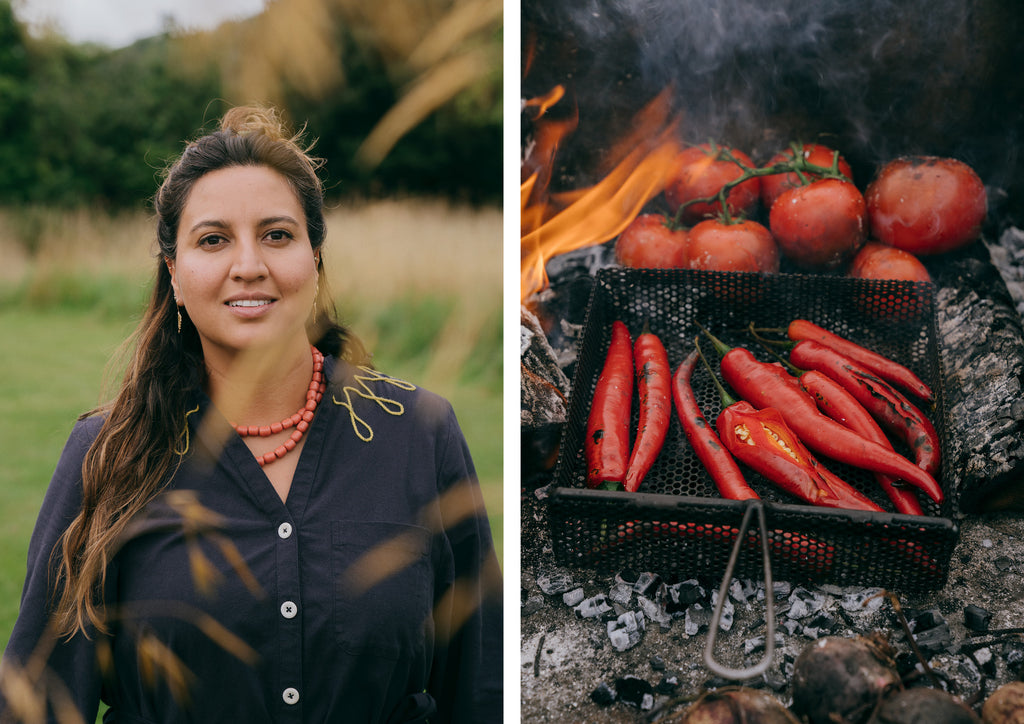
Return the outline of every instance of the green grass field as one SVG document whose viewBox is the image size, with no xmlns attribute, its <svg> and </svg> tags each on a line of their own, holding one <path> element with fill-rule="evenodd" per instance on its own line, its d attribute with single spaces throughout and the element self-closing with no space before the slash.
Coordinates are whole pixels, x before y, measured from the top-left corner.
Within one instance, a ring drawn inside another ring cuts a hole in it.
<svg viewBox="0 0 1024 724">
<path fill-rule="evenodd" d="M 0 571 L 0 647 L 5 646 L 17 614 L 29 539 L 43 496 L 63 446 L 77 416 L 103 401 L 108 360 L 131 330 L 145 294 L 146 274 L 135 267 L 126 271 L 111 263 L 109 272 L 74 271 L 74 259 L 61 263 L 30 261 L 16 278 L 0 279 L 0 370 L 0 450 Z M 445 287 L 439 283 L 419 288 L 391 278 L 392 288 L 374 295 L 348 282 L 342 274 L 331 280 L 345 322 L 372 347 L 376 368 L 439 393 L 451 400 L 469 444 L 481 482 L 498 554 L 501 561 L 503 524 L 501 387 L 502 380 L 500 283 L 488 283 L 488 276 L 500 276 L 500 253 L 496 250 L 492 261 L 485 253 L 464 263 L 476 266 L 477 274 L 460 273 L 474 282 Z M 466 238 L 478 233 L 476 219 Z M 377 249 L 385 257 L 402 252 Z M 494 248 L 500 249 L 500 224 Z M 409 223 L 423 227 L 422 217 Z M 425 270 L 438 276 L 443 270 Z"/>
</svg>

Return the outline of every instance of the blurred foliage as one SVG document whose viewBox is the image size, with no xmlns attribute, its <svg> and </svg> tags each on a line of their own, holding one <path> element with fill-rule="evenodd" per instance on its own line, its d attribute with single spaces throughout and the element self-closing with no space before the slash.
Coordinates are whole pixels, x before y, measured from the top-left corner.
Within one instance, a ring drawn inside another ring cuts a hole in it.
<svg viewBox="0 0 1024 724">
<path fill-rule="evenodd" d="M 334 197 L 427 194 L 477 203 L 498 203 L 501 194 L 501 3 L 494 0 L 378 0 L 371 4 L 349 0 L 272 0 L 261 15 L 198 33 L 174 28 L 121 49 L 72 43 L 52 33 L 32 36 L 17 19 L 8 0 L 0 0 L 0 170 L 0 205 L 28 203 L 117 209 L 143 206 L 156 190 L 161 170 L 201 128 L 210 129 L 229 105 L 257 102 L 275 104 L 316 143 L 314 152 L 326 160 L 328 194 Z"/>
</svg>

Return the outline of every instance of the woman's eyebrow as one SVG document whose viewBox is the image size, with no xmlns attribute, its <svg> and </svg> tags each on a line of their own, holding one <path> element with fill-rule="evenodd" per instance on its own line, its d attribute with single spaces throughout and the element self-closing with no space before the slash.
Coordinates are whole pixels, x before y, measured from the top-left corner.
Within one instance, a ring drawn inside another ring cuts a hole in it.
<svg viewBox="0 0 1024 724">
<path fill-rule="evenodd" d="M 280 215 L 263 218 L 259 222 L 259 226 L 263 227 L 278 224 L 289 223 L 298 227 L 299 223 L 295 218 L 288 215 Z M 188 232 L 193 233 L 203 228 L 227 229 L 229 225 L 226 221 L 215 219 L 198 221 Z"/>
<path fill-rule="evenodd" d="M 260 225 L 265 226 L 283 223 L 289 223 L 298 226 L 299 222 L 291 216 L 285 215 L 280 215 L 266 218 L 261 220 Z"/>
</svg>

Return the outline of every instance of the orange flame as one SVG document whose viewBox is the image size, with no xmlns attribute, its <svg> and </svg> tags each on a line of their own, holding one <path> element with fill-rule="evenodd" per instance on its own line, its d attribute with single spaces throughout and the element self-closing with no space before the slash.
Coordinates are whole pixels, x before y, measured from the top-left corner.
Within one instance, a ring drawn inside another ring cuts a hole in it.
<svg viewBox="0 0 1024 724">
<path fill-rule="evenodd" d="M 591 187 L 553 195 L 547 189 L 555 152 L 564 136 L 575 130 L 578 119 L 576 113 L 570 120 L 545 122 L 540 116 L 563 96 L 557 88 L 543 97 L 526 102 L 527 107 L 542 109 L 535 127 L 534 145 L 523 164 L 524 179 L 521 185 L 521 300 L 545 289 L 548 283 L 545 264 L 552 256 L 603 243 L 619 235 L 636 217 L 647 203 L 663 190 L 681 147 L 676 138 L 677 120 L 670 118 L 669 109 L 671 94 L 667 88 L 637 114 L 634 120 L 633 131 L 615 145 L 608 156 L 613 167 L 601 181 Z"/>
</svg>

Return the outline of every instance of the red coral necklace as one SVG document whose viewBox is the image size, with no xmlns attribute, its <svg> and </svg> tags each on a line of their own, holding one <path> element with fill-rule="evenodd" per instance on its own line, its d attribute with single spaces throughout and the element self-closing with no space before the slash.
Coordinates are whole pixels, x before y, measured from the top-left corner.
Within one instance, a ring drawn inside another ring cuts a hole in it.
<svg viewBox="0 0 1024 724">
<path fill-rule="evenodd" d="M 295 413 L 280 422 L 264 426 L 256 426 L 232 425 L 240 437 L 267 437 L 295 427 L 289 439 L 272 451 L 256 458 L 261 467 L 283 457 L 295 448 L 307 430 L 314 417 L 316 409 L 326 389 L 326 383 L 323 373 L 324 354 L 312 346 L 313 362 L 313 370 L 304 406 Z"/>
</svg>

